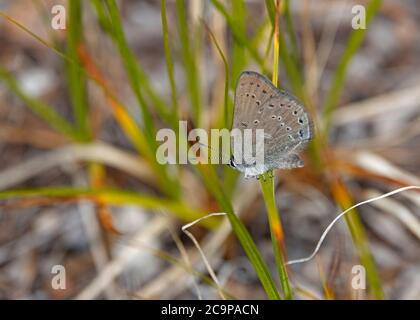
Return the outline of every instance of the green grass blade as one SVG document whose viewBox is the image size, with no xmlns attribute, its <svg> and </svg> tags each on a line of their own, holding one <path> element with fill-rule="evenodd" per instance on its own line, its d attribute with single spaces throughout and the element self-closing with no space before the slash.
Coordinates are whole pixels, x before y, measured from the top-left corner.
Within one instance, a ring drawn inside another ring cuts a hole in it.
<svg viewBox="0 0 420 320">
<path fill-rule="evenodd" d="M 269 271 L 267 266 L 262 257 L 251 236 L 244 225 L 234 213 L 228 213 L 227 211 L 229 220 L 231 224 L 233 230 L 236 236 L 239 240 L 243 248 L 255 270 L 267 295 L 269 299 L 274 300 L 280 300 L 281 298 L 278 292 L 273 279 Z"/>
<path fill-rule="evenodd" d="M 364 228 L 357 210 L 353 209 L 345 218 L 346 222 L 351 234 L 353 242 L 357 251 L 360 260 L 362 264 L 366 269 L 367 282 L 374 297 L 379 300 L 384 299 L 384 295 L 379 274 L 372 254 L 369 245 L 368 240 Z M 347 188 L 338 176 L 331 181 L 331 190 L 336 202 L 341 209 L 344 210 L 353 206 L 353 200 Z"/>
<path fill-rule="evenodd" d="M 265 3 L 267 11 L 272 27 L 274 27 L 275 15 L 275 4 L 273 0 L 265 0 Z"/>
<path fill-rule="evenodd" d="M 224 98 L 224 119 L 223 123 L 225 128 L 231 128 L 233 115 L 233 106 L 229 101 L 229 68 L 227 60 L 217 40 L 212 32 L 208 27 L 209 26 L 205 25 L 206 29 L 220 56 L 223 62 L 225 75 Z"/>
<path fill-rule="evenodd" d="M 143 69 L 129 46 L 124 32 L 121 18 L 118 7 L 115 0 L 110 0 L 106 1 L 110 19 L 108 30 L 111 30 L 111 35 L 119 50 L 120 54 L 122 60 L 130 81 L 130 84 L 139 104 L 143 119 L 143 124 L 148 135 L 153 136 L 154 128 L 152 118 L 149 110 L 147 106 L 146 100 L 141 89 L 143 89 L 155 107 L 158 114 L 166 123 L 170 124 L 173 128 L 177 125 L 165 103 L 153 88 L 147 75 Z M 154 138 L 149 141 L 151 145 L 155 145 Z M 102 10 L 101 16 L 105 15 Z"/>
<path fill-rule="evenodd" d="M 246 54 L 245 47 L 242 42 L 234 41 L 232 47 L 231 69 L 232 75 L 232 79 L 238 79 L 240 75 L 243 71 L 246 64 Z M 247 31 L 246 24 L 246 15 L 247 15 L 245 2 L 241 0 L 231 1 L 231 10 L 232 22 L 236 27 L 237 32 L 241 34 L 246 35 Z M 232 87 L 233 89 L 236 83 L 232 83 Z"/>
<path fill-rule="evenodd" d="M 126 40 L 118 7 L 115 2 L 115 0 L 111 0 L 105 3 L 105 2 L 98 0 L 91 0 L 92 5 L 97 15 L 99 23 L 103 26 L 104 30 L 109 33 L 118 48 L 125 68 L 130 80 L 130 84 L 137 99 L 142 113 L 145 112 L 150 113 L 149 109 L 146 106 L 146 100 L 141 91 L 142 88 L 146 95 L 150 100 L 159 115 L 163 121 L 175 128 L 177 122 L 174 116 L 167 107 L 165 102 L 156 91 L 153 87 L 146 73 L 130 48 Z"/>
<path fill-rule="evenodd" d="M 166 0 L 161 0 L 161 17 L 163 40 L 164 48 L 166 65 L 169 79 L 171 94 L 173 113 L 173 117 L 178 120 L 178 107 L 176 87 L 175 82 L 174 69 L 174 65 L 172 55 L 169 38 L 169 32 L 167 19 L 166 6 Z"/>
<path fill-rule="evenodd" d="M 111 25 L 114 37 L 129 79 L 131 86 L 139 105 L 141 113 L 143 126 L 148 140 L 151 145 L 155 145 L 154 132 L 155 132 L 151 114 L 147 108 L 145 99 L 141 90 L 141 81 L 139 75 L 138 67 L 135 56 L 129 47 L 125 36 L 118 7 L 114 0 L 107 0 L 106 3 L 108 7 L 108 10 L 111 21 Z"/>
<path fill-rule="evenodd" d="M 289 81 L 292 87 L 293 92 L 299 99 L 305 100 L 305 95 L 302 77 L 301 73 L 298 67 L 296 62 L 298 58 L 291 55 L 288 48 L 282 32 L 278 32 L 279 50 L 280 58 L 286 74 Z M 266 8 L 274 29 L 274 20 L 275 12 L 275 6 L 272 0 L 266 0 Z"/>
<path fill-rule="evenodd" d="M 194 49 L 191 45 L 189 34 L 190 33 L 187 22 L 186 9 L 184 0 L 176 0 L 176 7 L 178 26 L 181 48 L 181 52 L 186 78 L 192 111 L 193 122 L 196 127 L 200 127 L 201 121 L 201 104 L 200 83 L 195 56 L 193 53 Z"/>
<path fill-rule="evenodd" d="M 146 105 L 145 99 L 141 90 L 141 84 L 145 84 L 148 83 L 145 73 L 139 66 L 133 53 L 129 47 L 125 36 L 119 11 L 115 0 L 107 0 L 107 6 L 110 18 L 111 18 L 111 28 L 118 48 L 131 84 L 132 89 L 138 101 L 143 119 L 143 124 L 147 141 L 152 153 L 155 153 L 157 147 L 157 143 L 155 139 L 155 131 L 152 117 Z M 179 184 L 168 176 L 166 168 L 162 166 L 159 174 L 164 181 L 165 189 L 169 191 L 171 196 L 179 197 L 180 193 L 180 189 Z M 152 92 L 150 87 L 149 93 Z"/>
<path fill-rule="evenodd" d="M 380 300 L 384 299 L 384 294 L 379 274 L 373 257 L 371 251 L 367 237 L 364 228 L 357 210 L 353 210 L 345 216 L 345 220 L 349 228 L 353 240 L 359 255 L 361 263 L 366 269 L 367 277 L 367 281 L 369 285 L 373 295 L 376 299 Z M 342 211 L 346 209 L 346 207 L 341 207 Z"/>
<path fill-rule="evenodd" d="M 259 53 L 256 47 L 253 46 L 251 41 L 246 37 L 246 34 L 242 33 L 236 24 L 233 18 L 223 4 L 218 0 L 211 0 L 211 2 L 214 6 L 225 18 L 227 23 L 231 30 L 235 41 L 239 44 L 243 46 L 248 50 L 252 57 L 258 64 L 262 69 L 264 74 L 268 72 L 264 65 L 264 60 Z"/>
<path fill-rule="evenodd" d="M 79 64 L 67 62 L 67 73 L 69 92 L 70 98 L 72 102 L 73 112 L 75 120 L 79 133 L 83 140 L 88 141 L 90 135 L 89 131 L 88 114 L 88 105 L 86 87 L 86 79 L 85 74 L 78 65 L 80 64 L 77 53 L 78 47 L 82 41 L 83 33 L 83 27 L 82 23 L 83 19 L 82 14 L 82 4 L 81 0 L 69 1 L 69 19 L 67 37 L 67 54 L 70 59 L 77 62 Z"/>
<path fill-rule="evenodd" d="M 281 299 L 276 287 L 275 283 L 257 247 L 248 231 L 244 225 L 236 215 L 233 210 L 232 204 L 224 192 L 219 182 L 213 167 L 208 165 L 198 165 L 197 169 L 203 180 L 207 188 L 219 204 L 221 208 L 227 215 L 233 230 L 255 271 L 269 299 L 276 300 Z"/>
<path fill-rule="evenodd" d="M 275 199 L 273 172 L 269 171 L 260 176 L 260 183 L 267 212 L 274 255 L 280 281 L 284 293 L 285 299 L 292 300 L 292 292 L 288 277 L 287 270 L 284 263 L 285 250 L 283 230 Z M 273 64 L 272 81 L 275 86 L 278 87 L 279 51 L 279 36 L 280 30 L 279 26 L 280 22 L 280 0 L 273 2 L 275 10 L 274 22 L 273 26 L 274 32 L 273 57 Z"/>
<path fill-rule="evenodd" d="M 177 217 L 183 221 L 191 221 L 202 217 L 207 213 L 195 209 L 182 202 L 174 201 L 166 198 L 162 198 L 140 194 L 136 192 L 125 191 L 116 189 L 93 189 L 62 187 L 48 187 L 45 188 L 9 190 L 0 192 L 0 200 L 18 198 L 38 197 L 59 198 L 79 200 L 85 200 L 96 201 L 111 205 L 125 205 L 132 204 L 140 206 L 147 209 L 165 209 L 171 211 Z M 219 224 L 219 220 L 209 219 L 203 220 L 205 226 L 213 228 Z"/>
<path fill-rule="evenodd" d="M 289 281 L 287 270 L 285 264 L 285 251 L 283 231 L 281 222 L 275 199 L 274 188 L 274 180 L 271 176 L 271 173 L 265 173 L 260 180 L 261 187 L 265 204 L 266 205 L 272 243 L 274 256 L 281 285 L 284 293 L 285 299 L 293 299 L 292 290 Z"/>
<path fill-rule="evenodd" d="M 331 122 L 333 114 L 338 104 L 344 84 L 346 78 L 347 70 L 352 59 L 357 52 L 361 45 L 367 30 L 368 29 L 355 29 L 353 30 L 347 43 L 341 59 L 335 71 L 330 88 L 327 94 L 325 101 L 323 114 L 325 131 L 328 132 Z M 366 28 L 369 26 L 381 6 L 382 0 L 371 0 L 366 8 Z"/>
<path fill-rule="evenodd" d="M 280 57 L 285 71 L 292 87 L 294 93 L 299 99 L 305 100 L 305 95 L 302 77 L 298 68 L 295 62 L 295 59 L 292 58 L 287 48 L 286 43 L 283 36 L 281 32 L 280 32 L 278 37 L 280 46 Z"/>
<path fill-rule="evenodd" d="M 12 92 L 22 100 L 34 113 L 40 117 L 45 121 L 52 127 L 66 136 L 76 141 L 80 141 L 81 138 L 73 126 L 62 117 L 50 106 L 37 99 L 31 97 L 26 94 L 20 87 L 17 82 L 10 73 L 0 66 L 0 77 Z"/>
<path fill-rule="evenodd" d="M 286 28 L 291 47 L 291 55 L 294 60 L 295 64 L 299 63 L 298 62 L 299 56 L 299 52 L 297 39 L 295 29 L 293 23 L 293 19 L 290 10 L 290 0 L 283 0 L 282 3 L 285 21 L 286 23 Z"/>
<path fill-rule="evenodd" d="M 91 0 L 90 2 L 97 17 L 97 19 L 99 23 L 103 30 L 109 34 L 112 34 L 112 31 L 110 23 L 109 24 L 110 18 L 108 12 L 104 6 L 101 0 Z"/>
</svg>

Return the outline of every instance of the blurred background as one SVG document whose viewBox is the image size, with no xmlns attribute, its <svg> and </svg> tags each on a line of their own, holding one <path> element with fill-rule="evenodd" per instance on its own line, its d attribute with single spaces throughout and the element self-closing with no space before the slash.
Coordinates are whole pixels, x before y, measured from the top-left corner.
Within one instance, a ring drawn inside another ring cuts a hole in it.
<svg viewBox="0 0 420 320">
<path fill-rule="evenodd" d="M 312 0 L 274 1 L 239 0 L 185 1 L 115 1 L 1 0 L 0 5 L 0 299 L 118 299 L 267 299 L 267 294 L 227 217 L 214 217 L 190 229 L 216 275 L 223 294 L 190 238 L 180 230 L 182 226 L 210 213 L 231 211 L 240 217 L 279 288 L 264 200 L 258 180 L 247 179 L 225 166 L 159 165 L 155 162 L 155 131 L 160 128 L 177 128 L 178 120 L 188 120 L 189 127 L 230 128 L 234 90 L 238 75 L 245 70 L 255 70 L 271 78 L 276 4 L 280 5 L 279 39 L 280 47 L 279 85 L 303 101 L 315 121 L 316 137 L 304 155 L 305 168 L 275 171 L 275 196 L 283 227 L 286 260 L 309 256 L 325 228 L 339 212 L 359 202 L 407 185 L 420 185 L 420 6 L 417 0 L 393 1 Z M 294 299 L 420 299 L 420 193 L 413 189 L 357 208 L 332 229 L 314 260 L 289 267 L 288 273 Z M 366 30 L 352 28 L 357 3 L 366 9 Z M 366 289 L 352 287 L 357 265 L 363 265 L 366 273 Z M 64 288 L 54 288 L 57 264 L 65 268 Z M 53 25 L 64 7 L 65 18 L 55 22 L 63 30 Z"/>
</svg>

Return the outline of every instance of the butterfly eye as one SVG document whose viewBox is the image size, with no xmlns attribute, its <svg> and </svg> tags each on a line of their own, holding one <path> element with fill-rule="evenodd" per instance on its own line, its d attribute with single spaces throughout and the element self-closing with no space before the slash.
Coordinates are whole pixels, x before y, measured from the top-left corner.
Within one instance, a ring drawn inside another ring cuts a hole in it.
<svg viewBox="0 0 420 320">
<path fill-rule="evenodd" d="M 229 162 L 229 166 L 233 168 L 236 168 L 236 165 L 234 161 L 233 157 L 232 157 Z"/>
</svg>

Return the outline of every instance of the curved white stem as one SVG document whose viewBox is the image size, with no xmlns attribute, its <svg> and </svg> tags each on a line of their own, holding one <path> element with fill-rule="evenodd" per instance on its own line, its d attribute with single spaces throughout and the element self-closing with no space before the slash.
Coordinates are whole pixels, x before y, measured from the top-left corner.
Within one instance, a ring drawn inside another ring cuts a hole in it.
<svg viewBox="0 0 420 320">
<path fill-rule="evenodd" d="M 412 189 L 419 189 L 420 191 L 420 186 L 407 186 L 392 191 L 377 197 L 372 198 L 361 202 L 349 208 L 342 212 L 330 223 L 322 234 L 318 242 L 314 251 L 308 257 L 289 261 L 285 263 L 288 265 L 297 264 L 307 262 L 314 258 L 318 252 L 320 248 L 328 233 L 337 221 L 347 213 L 353 209 L 362 205 L 385 198 L 404 191 Z"/>
</svg>

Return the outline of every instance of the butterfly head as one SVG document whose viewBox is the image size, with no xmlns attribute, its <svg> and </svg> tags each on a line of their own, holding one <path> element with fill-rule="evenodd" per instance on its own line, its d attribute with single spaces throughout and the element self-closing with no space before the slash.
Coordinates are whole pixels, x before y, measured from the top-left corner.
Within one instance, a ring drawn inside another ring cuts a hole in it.
<svg viewBox="0 0 420 320">
<path fill-rule="evenodd" d="M 230 167 L 241 172 L 245 174 L 245 177 L 256 177 L 262 174 L 268 170 L 265 165 L 257 165 L 256 160 L 251 163 L 244 163 L 236 162 L 233 156 L 230 158 L 229 165 Z"/>
<path fill-rule="evenodd" d="M 237 165 L 236 164 L 233 156 L 231 156 L 230 160 L 228 165 L 232 168 L 236 169 L 237 167 Z"/>
</svg>

